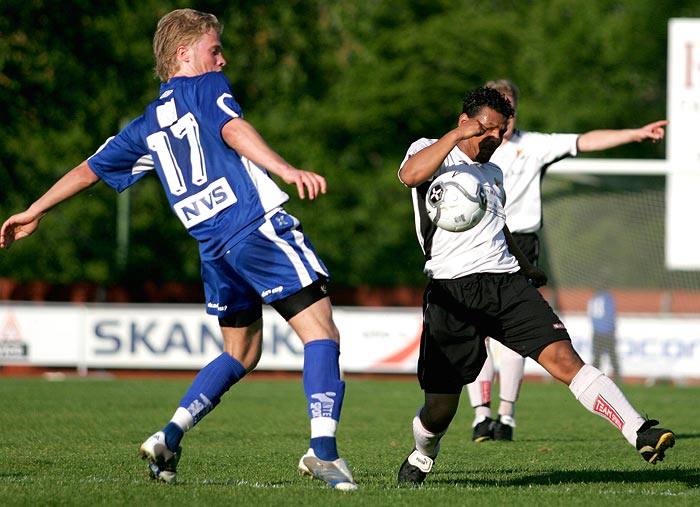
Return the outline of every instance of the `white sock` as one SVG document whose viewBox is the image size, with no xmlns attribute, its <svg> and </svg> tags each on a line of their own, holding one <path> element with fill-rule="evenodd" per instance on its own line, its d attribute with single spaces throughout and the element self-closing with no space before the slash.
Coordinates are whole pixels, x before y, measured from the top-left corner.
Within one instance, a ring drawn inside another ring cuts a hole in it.
<svg viewBox="0 0 700 507">
<path fill-rule="evenodd" d="M 335 437 L 338 425 L 338 421 L 336 421 L 330 417 L 315 417 L 310 420 L 311 434 L 311 438 L 324 437 Z"/>
<path fill-rule="evenodd" d="M 475 422 L 480 422 L 487 418 L 492 418 L 492 412 L 490 406 L 483 405 L 475 407 Z"/>
<path fill-rule="evenodd" d="M 491 412 L 490 407 L 481 407 L 491 402 L 491 389 L 495 374 L 493 359 L 487 342 L 487 358 L 478 376 L 475 381 L 467 385 L 467 390 L 470 400 L 471 406 L 477 408 L 477 415 L 484 415 L 491 418 Z M 482 409 L 480 413 L 478 409 Z"/>
<path fill-rule="evenodd" d="M 576 399 L 589 411 L 606 419 L 620 430 L 625 438 L 632 446 L 636 446 L 637 431 L 645 419 L 639 415 L 613 381 L 602 372 L 591 365 L 584 365 L 574 378 L 569 386 Z"/>
<path fill-rule="evenodd" d="M 514 419 L 515 406 L 514 402 L 512 402 L 501 399 L 500 401 L 498 413 L 500 419 L 500 416 L 504 416 L 510 419 Z"/>
<path fill-rule="evenodd" d="M 525 358 L 516 352 L 507 347 L 501 346 L 500 379 L 500 388 L 499 392 L 500 402 L 498 413 L 502 415 L 514 416 L 515 402 L 517 401 L 524 374 L 524 368 Z"/>
<path fill-rule="evenodd" d="M 190 412 L 186 409 L 182 407 L 178 407 L 171 419 L 171 421 L 178 426 L 185 432 L 189 431 L 194 425 L 194 421 L 193 417 Z"/>
<path fill-rule="evenodd" d="M 439 444 L 440 440 L 446 431 L 436 434 L 429 431 L 423 426 L 418 415 L 416 415 L 413 420 L 413 433 L 417 450 L 421 453 L 432 458 L 436 457 L 439 451 Z"/>
</svg>

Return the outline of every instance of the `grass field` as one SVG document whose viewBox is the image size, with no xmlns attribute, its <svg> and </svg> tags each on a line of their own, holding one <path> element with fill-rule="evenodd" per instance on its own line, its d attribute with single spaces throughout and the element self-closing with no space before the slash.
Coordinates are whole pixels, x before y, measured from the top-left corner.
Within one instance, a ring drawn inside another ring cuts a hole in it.
<svg viewBox="0 0 700 507">
<path fill-rule="evenodd" d="M 410 422 L 423 397 L 414 380 L 349 378 L 339 436 L 339 450 L 351 465 L 361 490 L 341 493 L 296 474 L 296 463 L 308 444 L 308 421 L 301 381 L 251 377 L 232 389 L 218 408 L 185 437 L 177 485 L 171 486 L 146 480 L 144 463 L 134 457 L 140 443 L 167 421 L 189 382 L 181 380 L 122 380 L 69 378 L 56 383 L 37 378 L 0 378 L 0 505 L 61 505 L 274 506 L 355 506 L 580 506 L 605 505 L 642 507 L 647 505 L 700 506 L 700 387 L 623 385 L 631 402 L 640 412 L 659 419 L 677 433 L 677 444 L 657 466 L 647 465 L 612 425 L 582 409 L 564 386 L 554 383 L 526 383 L 523 387 L 514 442 L 471 443 L 469 439 L 472 414 L 465 394 L 460 412 L 445 438 L 435 467 L 422 488 L 397 488 L 396 471 L 412 447 Z"/>
</svg>

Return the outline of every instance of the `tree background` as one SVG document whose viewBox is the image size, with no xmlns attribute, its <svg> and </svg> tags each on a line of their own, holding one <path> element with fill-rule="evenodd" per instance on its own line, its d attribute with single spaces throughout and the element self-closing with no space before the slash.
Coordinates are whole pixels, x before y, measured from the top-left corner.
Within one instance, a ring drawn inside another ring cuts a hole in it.
<svg viewBox="0 0 700 507">
<path fill-rule="evenodd" d="M 158 95 L 159 83 L 154 74 L 151 41 L 158 18 L 174 8 L 189 7 L 215 13 L 225 26 L 222 38 L 227 65 L 224 70 L 245 113 L 272 146 L 294 165 L 321 173 L 328 179 L 329 193 L 314 201 L 299 201 L 293 188 L 283 187 L 293 197 L 286 209 L 299 217 L 338 286 L 423 286 L 422 257 L 415 235 L 409 191 L 395 177 L 408 145 L 419 137 L 439 137 L 455 125 L 464 93 L 488 80 L 505 77 L 514 80 L 521 89 L 518 124 L 521 129 L 557 132 L 584 132 L 591 129 L 636 127 L 666 116 L 667 23 L 671 17 L 699 17 L 698 0 L 523 0 L 517 1 L 375 0 L 247 2 L 243 1 L 178 1 L 2 0 L 0 16 L 0 218 L 26 208 L 60 176 L 86 158 Z M 156 178 L 151 176 L 127 191 L 127 199 L 101 183 L 51 211 L 34 237 L 0 253 L 0 278 L 68 283 L 84 281 L 100 284 L 194 282 L 200 280 L 197 246 L 170 211 Z M 664 158 L 664 143 L 630 145 L 605 152 L 604 157 Z M 129 206 L 128 249 L 118 240 L 118 207 Z"/>
</svg>

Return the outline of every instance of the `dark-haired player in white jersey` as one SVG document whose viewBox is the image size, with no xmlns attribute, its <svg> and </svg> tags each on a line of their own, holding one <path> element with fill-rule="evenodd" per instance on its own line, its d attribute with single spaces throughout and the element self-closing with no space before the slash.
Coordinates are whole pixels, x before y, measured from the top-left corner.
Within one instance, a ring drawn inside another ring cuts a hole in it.
<svg viewBox="0 0 700 507">
<path fill-rule="evenodd" d="M 335 436 L 344 395 L 344 385 L 339 372 L 339 337 L 326 287 L 328 272 L 302 231 L 299 221 L 282 208 L 288 197 L 269 176 L 268 171 L 297 188 L 299 197 L 313 199 L 327 190 L 323 176 L 293 167 L 272 150 L 243 115 L 221 70 L 225 64 L 220 39 L 221 25 L 214 15 L 183 8 L 167 14 L 159 21 L 153 42 L 157 73 L 163 82 L 159 97 L 118 135 L 108 140 L 95 154 L 69 172 L 25 211 L 7 219 L 0 233 L 0 247 L 9 248 L 13 241 L 29 236 L 52 207 L 101 180 L 120 192 L 138 181 L 151 169 L 155 169 L 174 212 L 199 245 L 207 312 L 218 317 L 224 341 L 224 352 L 199 372 L 168 423 L 140 446 L 139 455 L 147 460 L 152 479 L 175 483 L 183 436 L 218 404 L 223 394 L 258 364 L 262 349 L 262 301 L 272 305 L 289 323 L 304 343 L 303 382 L 311 424 L 310 446 L 299 462 L 298 469 L 344 491 L 358 488 L 347 465 L 338 455 Z"/>
<path fill-rule="evenodd" d="M 496 89 L 507 97 L 514 110 L 501 144 L 490 160 L 502 169 L 507 200 L 505 208 L 508 226 L 517 245 L 532 264 L 538 267 L 540 247 L 538 233 L 542 226 L 541 180 L 550 165 L 564 158 L 576 156 L 578 152 L 589 152 L 603 150 L 634 142 L 649 140 L 656 142 L 664 138 L 666 120 L 657 121 L 639 128 L 614 130 L 595 130 L 582 134 L 548 134 L 515 129 L 519 91 L 516 85 L 508 80 L 502 79 L 487 82 L 484 86 Z M 490 347 L 486 347 L 488 355 L 483 368 L 476 381 L 467 386 L 470 402 L 475 411 L 472 438 L 476 443 L 492 439 L 508 441 L 512 440 L 515 423 L 515 404 L 518 398 L 524 372 L 524 358 L 507 347 L 500 347 L 499 392 L 498 418 L 492 418 L 491 405 L 491 391 L 495 373 Z"/>
<path fill-rule="evenodd" d="M 645 419 L 636 412 L 616 385 L 600 371 L 584 363 L 573 348 L 566 328 L 536 288 L 546 282 L 546 274 L 530 263 L 515 244 L 506 224 L 505 199 L 502 170 L 489 160 L 502 140 L 513 112 L 510 102 L 499 91 L 485 87 L 467 92 L 456 127 L 439 139 L 420 139 L 411 145 L 399 169 L 399 180 L 412 190 L 417 237 L 425 256 L 425 273 L 430 279 L 424 293 L 422 333 L 417 373 L 425 400 L 413 420 L 414 449 L 399 468 L 398 483 L 422 483 L 432 468 L 440 442 L 456 412 L 463 387 L 478 376 L 486 357 L 486 336 L 492 336 L 524 357 L 532 357 L 555 378 L 566 384 L 586 409 L 605 418 L 619 429 L 625 438 L 650 464 L 662 460 L 666 449 L 674 445 L 673 431 L 654 427 L 659 421 Z M 458 171 L 470 172 L 480 180 L 486 192 L 488 202 L 486 215 L 473 229 L 456 233 L 437 228 L 426 214 L 425 197 L 431 181 L 438 175 Z"/>
</svg>

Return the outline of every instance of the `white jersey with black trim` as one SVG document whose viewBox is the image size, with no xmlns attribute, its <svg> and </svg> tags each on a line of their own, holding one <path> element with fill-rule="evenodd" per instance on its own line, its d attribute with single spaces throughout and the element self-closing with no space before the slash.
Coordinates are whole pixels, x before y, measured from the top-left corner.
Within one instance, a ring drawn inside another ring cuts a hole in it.
<svg viewBox="0 0 700 507">
<path fill-rule="evenodd" d="M 548 134 L 516 130 L 511 139 L 503 143 L 493 154 L 490 161 L 502 169 L 504 177 L 504 184 L 508 200 L 506 205 L 507 223 L 510 231 L 520 233 L 537 232 L 542 225 L 541 179 L 548 166 L 564 158 L 577 156 L 578 134 Z"/>
<path fill-rule="evenodd" d="M 453 279 L 476 273 L 505 273 L 519 271 L 518 261 L 508 250 L 503 229 L 505 225 L 503 174 L 499 167 L 492 163 L 481 164 L 473 161 L 458 148 L 454 147 L 448 155 L 431 179 L 412 189 L 412 196 L 417 237 L 426 259 L 424 271 L 428 277 L 439 279 Z M 473 228 L 463 232 L 452 232 L 441 229 L 434 225 L 427 214 L 425 199 L 429 186 L 434 178 L 449 171 L 468 172 L 478 178 L 486 191 L 487 199 L 487 212 L 481 221 Z M 435 143 L 438 140 L 422 138 L 411 145 L 401 165 L 401 168 L 410 157 L 419 151 Z"/>
</svg>

